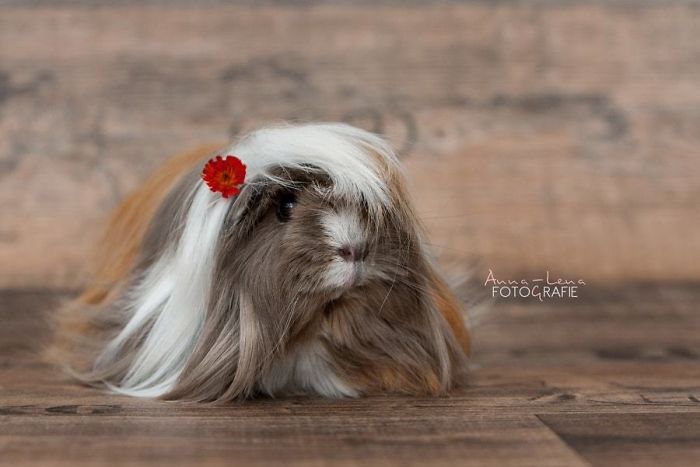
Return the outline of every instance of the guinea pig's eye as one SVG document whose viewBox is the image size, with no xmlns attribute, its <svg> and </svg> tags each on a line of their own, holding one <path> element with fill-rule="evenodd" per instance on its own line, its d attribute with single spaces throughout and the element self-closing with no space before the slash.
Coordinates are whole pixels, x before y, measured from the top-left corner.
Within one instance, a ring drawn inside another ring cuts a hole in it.
<svg viewBox="0 0 700 467">
<path fill-rule="evenodd" d="M 293 210 L 297 203 L 296 194 L 288 192 L 281 195 L 278 200 L 276 213 L 277 217 L 280 222 L 286 222 L 290 220 Z"/>
</svg>

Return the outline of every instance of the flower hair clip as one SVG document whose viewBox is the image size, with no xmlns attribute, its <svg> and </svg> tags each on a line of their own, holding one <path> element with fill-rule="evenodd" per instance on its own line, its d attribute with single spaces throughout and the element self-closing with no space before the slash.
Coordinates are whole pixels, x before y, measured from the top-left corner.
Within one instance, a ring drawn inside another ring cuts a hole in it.
<svg viewBox="0 0 700 467">
<path fill-rule="evenodd" d="M 202 180 L 205 182 L 212 192 L 220 192 L 223 198 L 228 198 L 239 194 L 244 183 L 246 175 L 246 167 L 240 159 L 232 155 L 228 155 L 225 159 L 218 155 L 215 159 L 210 159 L 204 167 L 202 174 Z"/>
</svg>

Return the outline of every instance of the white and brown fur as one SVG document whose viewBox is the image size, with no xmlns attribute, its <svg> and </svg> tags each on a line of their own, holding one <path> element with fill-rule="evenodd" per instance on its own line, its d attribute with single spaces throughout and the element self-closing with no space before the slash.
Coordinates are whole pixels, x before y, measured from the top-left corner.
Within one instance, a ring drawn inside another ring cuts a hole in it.
<svg viewBox="0 0 700 467">
<path fill-rule="evenodd" d="M 458 303 L 426 253 L 421 229 L 406 192 L 399 163 L 387 143 L 373 134 L 340 123 L 274 127 L 257 130 L 223 151 L 210 146 L 172 159 L 114 212 L 99 251 L 91 285 L 60 313 L 52 355 L 60 357 L 82 381 L 134 396 L 205 401 L 231 401 L 261 393 L 270 395 L 309 394 L 337 397 L 386 392 L 439 395 L 462 380 L 470 341 Z M 214 154 L 236 154 L 248 167 L 247 182 L 238 197 L 226 199 L 208 189 L 199 176 L 206 160 Z"/>
</svg>

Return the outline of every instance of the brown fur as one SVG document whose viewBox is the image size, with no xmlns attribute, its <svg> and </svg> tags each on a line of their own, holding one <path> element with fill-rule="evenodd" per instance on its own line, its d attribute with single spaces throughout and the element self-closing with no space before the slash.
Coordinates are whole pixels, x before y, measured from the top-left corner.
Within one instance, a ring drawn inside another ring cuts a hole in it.
<svg viewBox="0 0 700 467">
<path fill-rule="evenodd" d="M 470 352 L 471 346 L 471 341 L 469 332 L 465 326 L 462 309 L 457 298 L 434 267 L 430 264 L 428 288 L 430 288 L 432 297 L 437 307 L 444 318 L 449 325 L 462 348 L 468 356 Z M 389 180 L 388 184 L 392 189 L 392 196 L 396 203 L 402 202 L 406 204 L 410 210 L 411 203 L 406 203 L 410 196 L 404 185 L 403 181 L 399 175 L 394 172 L 388 167 L 383 167 L 384 175 Z M 414 219 L 413 221 L 420 224 L 420 221 L 415 213 L 411 211 L 407 214 Z M 381 163 L 381 158 L 377 157 L 377 161 Z"/>
<path fill-rule="evenodd" d="M 276 176 L 294 182 L 299 199 L 292 221 L 282 229 L 274 216 L 280 193 L 289 189 L 264 179 L 250 181 L 232 207 L 220 243 L 205 325 L 175 388 L 165 397 L 176 399 L 223 400 L 246 397 L 262 389 L 260 376 L 272 372 L 272 365 L 312 345 L 320 345 L 329 366 L 359 393 L 392 392 L 438 394 L 459 381 L 469 349 L 469 334 L 464 325 L 458 301 L 422 251 L 422 232 L 399 175 L 387 167 L 385 175 L 392 192 L 393 208 L 374 219 L 361 212 L 369 230 L 383 233 L 377 237 L 370 235 L 369 258 L 378 276 L 337 297 L 333 291 L 318 292 L 317 279 L 337 251 L 327 248 L 320 237 L 320 213 L 348 205 L 348 200 L 322 195 L 329 182 L 321 173 L 280 171 Z M 140 271 L 146 270 L 165 244 L 173 240 L 170 233 L 182 213 L 201 163 L 217 146 L 205 146 L 173 158 L 114 212 L 99 248 L 92 281 L 83 294 L 60 314 L 55 349 L 76 353 L 74 335 L 97 335 L 124 325 L 118 301 Z M 111 363 L 88 374 L 85 380 L 117 382 L 125 375 L 147 329 L 130 339 Z M 301 389 L 289 384 L 280 393 Z M 81 362 L 92 365 L 89 357 Z M 94 355 L 95 349 L 83 354 Z"/>
<path fill-rule="evenodd" d="M 429 273 L 430 283 L 431 295 L 446 322 L 450 327 L 455 337 L 466 354 L 469 355 L 471 350 L 471 340 L 469 332 L 465 326 L 462 309 L 455 295 L 449 288 L 442 277 L 432 267 Z"/>
</svg>

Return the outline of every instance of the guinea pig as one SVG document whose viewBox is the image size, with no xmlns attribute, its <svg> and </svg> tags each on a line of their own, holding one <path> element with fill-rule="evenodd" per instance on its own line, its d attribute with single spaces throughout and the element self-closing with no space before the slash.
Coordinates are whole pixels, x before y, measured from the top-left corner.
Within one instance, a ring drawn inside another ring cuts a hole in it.
<svg viewBox="0 0 700 467">
<path fill-rule="evenodd" d="M 114 212 L 96 256 L 91 280 L 84 292 L 59 313 L 52 352 L 83 382 L 137 397 L 226 402 L 256 396 L 318 395 L 332 398 L 384 393 L 438 395 L 463 382 L 470 340 L 460 305 L 426 249 L 424 232 L 408 196 L 400 163 L 389 144 L 377 135 L 343 124 L 310 124 L 262 128 L 224 149 L 204 148 L 171 159 Z M 235 172 L 215 171 L 233 160 Z M 231 190 L 218 189 L 214 177 L 227 186 Z"/>
</svg>

